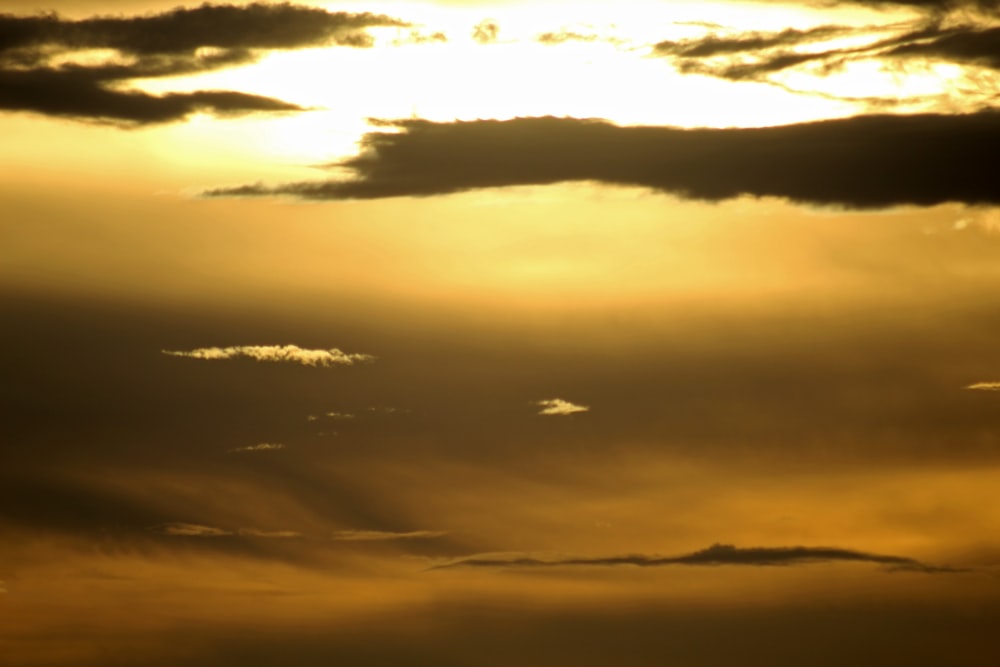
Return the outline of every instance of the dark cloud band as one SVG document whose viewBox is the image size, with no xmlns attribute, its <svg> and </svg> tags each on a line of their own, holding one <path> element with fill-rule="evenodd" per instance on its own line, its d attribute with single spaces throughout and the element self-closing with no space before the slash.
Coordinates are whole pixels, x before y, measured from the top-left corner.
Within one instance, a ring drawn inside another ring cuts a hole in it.
<svg viewBox="0 0 1000 667">
<path fill-rule="evenodd" d="M 931 573 L 958 572 L 954 568 L 929 565 L 908 557 L 877 554 L 832 547 L 754 547 L 744 548 L 723 544 L 715 544 L 705 549 L 683 555 L 671 557 L 644 555 L 584 558 L 572 557 L 547 560 L 531 557 L 500 558 L 475 556 L 458 560 L 432 568 L 437 569 L 457 567 L 557 567 L 580 566 L 614 566 L 627 565 L 645 567 L 677 565 L 684 566 L 717 566 L 730 565 L 753 566 L 786 566 L 825 562 L 860 562 L 880 564 L 894 570 L 917 571 Z"/>
<path fill-rule="evenodd" d="M 965 115 L 870 116 L 768 128 L 688 130 L 662 127 L 620 127 L 601 121 L 551 117 L 445 123 L 403 119 L 390 124 L 402 132 L 375 132 L 364 138 L 363 153 L 338 165 L 353 171 L 355 179 L 294 183 L 275 186 L 251 185 L 208 191 L 209 196 L 289 195 L 307 199 L 370 199 L 386 197 L 438 195 L 485 188 L 581 181 L 644 187 L 700 200 L 720 200 L 744 195 L 781 197 L 800 202 L 868 209 L 903 204 L 932 205 L 944 202 L 1000 203 L 1000 196 L 992 170 L 984 168 L 1000 150 L 1000 112 L 983 112 Z"/>
</svg>

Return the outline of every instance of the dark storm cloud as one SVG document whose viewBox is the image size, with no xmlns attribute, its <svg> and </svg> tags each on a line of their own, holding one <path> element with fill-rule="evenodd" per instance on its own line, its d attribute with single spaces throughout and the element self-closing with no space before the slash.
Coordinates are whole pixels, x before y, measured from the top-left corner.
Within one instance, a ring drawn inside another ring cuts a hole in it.
<svg viewBox="0 0 1000 667">
<path fill-rule="evenodd" d="M 551 117 L 445 123 L 403 119 L 390 124 L 403 132 L 376 132 L 365 136 L 362 153 L 338 165 L 355 173 L 355 179 L 294 183 L 270 187 L 258 184 L 208 191 L 209 196 L 291 195 L 307 199 L 368 199 L 399 196 L 425 196 L 504 186 L 550 184 L 571 181 L 594 181 L 615 185 L 640 186 L 702 200 L 720 200 L 745 194 L 780 197 L 816 204 L 871 208 L 903 204 L 931 205 L 943 202 L 1000 203 L 1000 194 L 991 171 L 983 168 L 1000 151 L 1000 112 L 982 112 L 966 115 L 870 116 L 767 128 L 687 130 L 661 127 L 618 127 L 603 121 Z"/>
<path fill-rule="evenodd" d="M 268 4 L 256 3 L 244 6 L 206 4 L 195 8 L 180 7 L 161 14 L 126 17 L 97 17 L 76 21 L 64 19 L 54 14 L 24 17 L 0 13 L 0 53 L 42 47 L 56 47 L 65 50 L 109 48 L 132 54 L 181 53 L 204 47 L 227 49 L 286 49 L 334 43 L 351 46 L 370 45 L 370 37 L 363 32 L 367 27 L 408 25 L 398 19 L 369 13 L 330 12 L 317 8 L 288 4 Z"/>
<path fill-rule="evenodd" d="M 109 84 L 133 79 L 191 74 L 251 63 L 262 49 L 286 49 L 333 44 L 361 47 L 372 44 L 365 27 L 405 25 L 394 18 L 371 14 L 332 13 L 319 9 L 288 4 L 206 5 L 191 9 L 179 8 L 165 13 L 135 17 L 96 17 L 73 22 L 52 14 L 24 17 L 0 13 L 0 109 L 138 125 L 178 121 L 194 112 L 207 111 L 223 116 L 255 112 L 302 111 L 303 107 L 276 99 L 230 91 L 201 91 L 155 95 L 137 91 L 123 91 Z M 116 49 L 119 59 L 96 65 L 51 64 L 52 57 L 70 58 L 83 49 Z"/>
<path fill-rule="evenodd" d="M 959 571 L 952 568 L 929 565 L 908 557 L 868 553 L 841 548 L 792 546 L 788 547 L 752 547 L 744 548 L 723 544 L 715 544 L 705 549 L 679 556 L 669 557 L 637 554 L 611 557 L 566 557 L 551 559 L 542 559 L 531 557 L 504 557 L 475 556 L 461 559 L 431 568 L 438 569 L 457 567 L 555 567 L 578 566 L 610 566 L 629 565 L 641 567 L 667 566 L 671 565 L 706 566 L 738 565 L 747 566 L 784 566 L 826 562 L 864 562 L 884 565 L 893 570 L 917 571 L 931 573 L 955 572 Z"/>
<path fill-rule="evenodd" d="M 273 98 L 230 91 L 201 91 L 155 95 L 139 91 L 125 91 L 106 88 L 90 72 L 40 69 L 25 71 L 0 70 L 0 109 L 35 112 L 53 116 L 82 118 L 127 124 L 143 125 L 178 121 L 195 112 L 206 111 L 221 115 L 240 115 L 253 112 L 277 112 L 302 111 L 303 107 Z"/>
</svg>

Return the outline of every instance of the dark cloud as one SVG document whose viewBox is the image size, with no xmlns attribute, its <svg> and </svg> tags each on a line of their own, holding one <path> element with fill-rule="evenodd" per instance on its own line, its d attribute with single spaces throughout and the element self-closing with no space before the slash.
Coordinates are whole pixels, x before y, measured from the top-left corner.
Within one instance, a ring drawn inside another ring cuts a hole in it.
<svg viewBox="0 0 1000 667">
<path fill-rule="evenodd" d="M 824 562 L 864 562 L 884 565 L 894 570 L 918 571 L 930 573 L 958 572 L 952 568 L 929 565 L 908 557 L 868 553 L 846 549 L 829 547 L 756 547 L 742 548 L 724 544 L 715 544 L 705 549 L 687 554 L 671 557 L 644 555 L 631 555 L 607 557 L 563 557 L 552 559 L 541 559 L 533 557 L 468 557 L 433 567 L 437 569 L 456 567 L 556 567 L 579 566 L 610 566 L 629 565 L 643 567 L 677 565 L 700 566 L 740 565 L 747 566 L 785 566 Z"/>
<path fill-rule="evenodd" d="M 806 30 L 790 29 L 775 33 L 764 33 L 754 32 L 725 37 L 713 35 L 698 39 L 686 40 L 678 42 L 670 41 L 660 42 L 653 47 L 654 53 L 662 55 L 675 55 L 689 57 L 705 57 L 783 47 L 827 39 L 848 33 L 850 29 L 839 26 L 822 26 Z"/>
<path fill-rule="evenodd" d="M 814 64 L 809 73 L 822 76 L 838 71 L 847 63 L 867 59 L 891 60 L 900 65 L 909 60 L 926 59 L 1000 69 L 1000 28 L 967 23 L 945 26 L 939 19 L 930 19 L 904 32 L 856 47 L 823 49 L 807 52 L 797 51 L 792 48 L 800 45 L 853 34 L 859 35 L 868 29 L 853 29 L 840 26 L 824 26 L 808 30 L 787 30 L 775 33 L 747 33 L 730 36 L 711 35 L 701 38 L 676 42 L 665 41 L 653 46 L 653 54 L 672 59 L 680 72 L 707 75 L 735 81 L 749 80 L 771 82 L 768 77 L 777 72 L 808 64 Z"/>
<path fill-rule="evenodd" d="M 303 111 L 303 107 L 273 98 L 230 91 L 201 91 L 155 95 L 139 91 L 118 90 L 104 87 L 99 78 L 86 71 L 63 71 L 47 69 L 25 71 L 0 70 L 0 109 L 35 112 L 53 116 L 89 119 L 135 125 L 143 125 L 178 121 L 195 112 L 205 111 L 221 115 L 239 115 L 254 112 L 276 112 Z"/>
<path fill-rule="evenodd" d="M 898 57 L 927 57 L 985 66 L 995 69 L 1000 69 L 1000 27 L 988 28 L 966 27 L 961 29 L 942 31 L 929 40 L 917 41 L 910 41 L 889 51 L 886 55 Z"/>
<path fill-rule="evenodd" d="M 24 17 L 0 13 L 0 109 L 137 125 L 178 121 L 199 110 L 221 115 L 304 110 L 300 106 L 272 98 L 229 91 L 201 91 L 155 95 L 137 91 L 123 91 L 109 84 L 140 78 L 178 76 L 252 63 L 262 49 L 287 49 L 328 44 L 367 46 L 372 42 L 363 29 L 374 26 L 398 26 L 404 23 L 384 15 L 338 13 L 287 4 L 205 5 L 191 9 L 179 8 L 160 14 L 132 17 L 99 17 L 73 21 L 51 14 Z M 69 58 L 84 49 L 116 49 L 119 58 L 99 65 L 62 64 L 56 68 L 49 63 L 54 56 Z"/>
<path fill-rule="evenodd" d="M 55 14 L 24 17 L 0 13 L 0 52 L 47 46 L 68 50 L 109 48 L 132 54 L 181 53 L 204 47 L 227 49 L 286 49 L 334 43 L 351 46 L 367 46 L 371 39 L 363 32 L 365 28 L 379 26 L 405 26 L 404 22 L 387 16 L 364 13 L 329 12 L 318 8 L 288 4 L 272 4 L 255 3 L 246 6 L 205 4 L 195 8 L 178 8 L 159 14 L 129 17 L 97 17 L 76 21 L 64 19 Z"/>
<path fill-rule="evenodd" d="M 687 130 L 661 127 L 619 127 L 603 121 L 545 117 L 495 121 L 441 123 L 404 119 L 390 124 L 403 132 L 374 132 L 365 137 L 361 154 L 338 165 L 353 172 L 357 178 L 267 186 L 258 184 L 208 191 L 209 196 L 291 195 L 307 199 L 370 199 L 384 197 L 437 195 L 484 188 L 591 180 L 614 185 L 641 186 L 703 200 L 718 200 L 744 195 L 782 197 L 801 202 L 862 208 L 909 204 L 929 205 L 944 202 L 997 203 L 1000 199 L 991 170 L 982 169 L 1000 149 L 1000 113 L 986 111 L 967 115 L 869 116 L 768 128 Z"/>
</svg>

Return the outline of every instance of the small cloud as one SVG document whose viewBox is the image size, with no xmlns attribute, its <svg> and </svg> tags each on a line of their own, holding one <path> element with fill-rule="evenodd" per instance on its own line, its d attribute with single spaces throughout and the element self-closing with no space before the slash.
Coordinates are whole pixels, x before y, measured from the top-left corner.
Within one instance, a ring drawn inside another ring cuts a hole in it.
<svg viewBox="0 0 1000 667">
<path fill-rule="evenodd" d="M 966 386 L 965 389 L 987 391 L 1000 391 L 1000 381 L 987 381 L 985 382 L 978 382 Z"/>
<path fill-rule="evenodd" d="M 336 420 L 349 420 L 354 419 L 356 415 L 352 413 L 345 413 L 333 411 L 325 413 L 326 417 Z"/>
<path fill-rule="evenodd" d="M 168 523 L 156 527 L 153 529 L 165 535 L 174 536 L 197 537 L 217 537 L 234 535 L 229 531 L 215 527 L 197 524 L 178 522 Z"/>
<path fill-rule="evenodd" d="M 563 399 L 557 398 L 552 399 L 546 399 L 535 402 L 534 404 L 542 408 L 538 414 L 543 415 L 569 415 L 575 413 L 590 411 L 590 406 L 577 405 Z"/>
<path fill-rule="evenodd" d="M 372 361 L 375 357 L 368 354 L 346 353 L 336 348 L 326 349 L 307 349 L 292 345 L 258 345 L 254 346 L 235 346 L 222 348 L 218 347 L 200 348 L 188 351 L 179 351 L 161 350 L 165 355 L 211 360 L 245 358 L 270 362 L 289 362 L 312 366 L 354 365 L 354 363 Z"/>
<path fill-rule="evenodd" d="M 495 42 L 498 36 L 500 28 L 497 22 L 491 19 L 487 19 L 482 21 L 474 27 L 472 35 L 474 40 L 481 44 L 485 44 Z"/>
<path fill-rule="evenodd" d="M 230 453 L 247 452 L 262 451 L 279 450 L 285 448 L 285 445 L 280 443 L 261 443 L 259 444 L 235 448 L 228 450 Z"/>
<path fill-rule="evenodd" d="M 9 592 L 4 581 L 0 580 L 0 594 L 6 594 Z"/>
<path fill-rule="evenodd" d="M 431 539 L 441 537 L 448 533 L 444 531 L 430 531 L 426 530 L 402 532 L 367 530 L 344 530 L 340 531 L 336 531 L 331 535 L 331 539 L 341 541 L 383 541 L 398 540 L 421 539 Z"/>
</svg>

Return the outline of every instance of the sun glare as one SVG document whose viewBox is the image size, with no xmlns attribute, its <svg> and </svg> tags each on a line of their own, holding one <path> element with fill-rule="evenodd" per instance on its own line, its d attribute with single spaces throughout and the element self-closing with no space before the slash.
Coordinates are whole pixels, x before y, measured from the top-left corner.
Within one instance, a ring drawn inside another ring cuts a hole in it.
<svg viewBox="0 0 1000 667">
<path fill-rule="evenodd" d="M 311 111 L 254 121 L 255 138 L 251 139 L 259 151 L 279 160 L 307 163 L 325 162 L 353 154 L 370 118 L 418 118 L 441 121 L 547 116 L 600 118 L 624 125 L 669 125 L 683 127 L 765 126 L 847 116 L 859 111 L 855 99 L 893 83 L 891 76 L 863 68 L 851 68 L 828 80 L 789 74 L 785 87 L 762 81 L 737 82 L 679 72 L 667 59 L 653 55 L 652 46 L 661 41 L 690 39 L 705 35 L 721 26 L 733 31 L 763 31 L 814 27 L 830 19 L 807 8 L 745 6 L 738 3 L 643 2 L 574 4 L 571 11 L 561 2 L 447 8 L 408 4 L 363 8 L 403 17 L 412 27 L 370 29 L 377 48 L 312 48 L 272 53 L 247 66 L 204 73 L 197 76 L 140 80 L 133 85 L 150 92 L 227 89 L 276 98 L 305 107 Z M 930 89 L 940 77 L 925 78 L 922 85 L 908 83 L 907 95 Z M 864 12 L 844 13 L 843 23 L 864 21 Z M 359 9 L 328 4 L 331 11 Z"/>
</svg>

